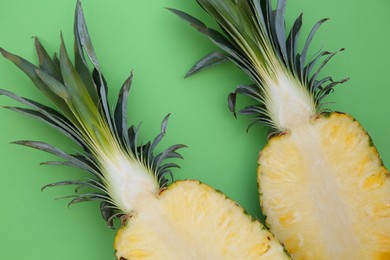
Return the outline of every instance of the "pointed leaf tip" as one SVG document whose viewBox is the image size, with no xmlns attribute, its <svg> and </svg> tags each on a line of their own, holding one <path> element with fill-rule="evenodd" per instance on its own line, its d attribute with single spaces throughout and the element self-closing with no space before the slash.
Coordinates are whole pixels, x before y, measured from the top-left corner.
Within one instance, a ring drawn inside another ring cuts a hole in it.
<svg viewBox="0 0 390 260">
<path fill-rule="evenodd" d="M 204 57 L 195 64 L 186 74 L 184 78 L 187 78 L 203 70 L 229 61 L 229 60 L 228 56 L 220 52 L 216 51 L 214 51 Z"/>
<path fill-rule="evenodd" d="M 161 125 L 161 133 L 165 134 L 168 121 L 171 115 L 171 113 L 168 113 L 164 118 Z"/>
<path fill-rule="evenodd" d="M 81 46 L 82 46 L 91 62 L 96 69 L 100 72 L 101 71 L 96 55 L 95 51 L 93 47 L 92 43 L 87 27 L 84 14 L 82 8 L 81 4 L 79 1 L 76 7 L 75 22 L 75 29 L 77 30 L 77 34 L 79 38 Z"/>
<path fill-rule="evenodd" d="M 10 53 L 4 49 L 0 47 L 0 52 L 3 57 L 7 58 L 8 57 Z"/>
<path fill-rule="evenodd" d="M 21 140 L 16 140 L 18 141 L 14 141 L 10 142 L 10 144 L 23 145 L 27 144 L 28 142 L 29 141 Z"/>
<path fill-rule="evenodd" d="M 235 92 L 233 92 L 228 95 L 228 105 L 230 112 L 232 112 L 235 118 L 237 118 L 236 109 L 236 101 L 237 93 Z"/>
</svg>

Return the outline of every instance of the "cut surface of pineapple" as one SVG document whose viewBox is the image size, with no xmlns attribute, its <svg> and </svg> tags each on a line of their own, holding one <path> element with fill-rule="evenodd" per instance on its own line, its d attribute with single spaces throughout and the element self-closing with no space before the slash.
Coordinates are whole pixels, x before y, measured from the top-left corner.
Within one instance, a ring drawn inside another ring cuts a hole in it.
<svg viewBox="0 0 390 260">
<path fill-rule="evenodd" d="M 204 57 L 189 71 L 189 75 L 201 70 L 228 60 L 233 62 L 253 80 L 253 85 L 239 85 L 234 92 L 229 95 L 229 109 L 235 113 L 236 95 L 241 94 L 252 98 L 256 103 L 241 110 L 242 114 L 253 115 L 254 122 L 270 126 L 273 134 L 266 148 L 260 153 L 258 176 L 260 200 L 271 231 L 285 244 L 287 250 L 294 259 L 390 259 L 390 193 L 389 174 L 382 164 L 378 154 L 369 137 L 360 124 L 347 115 L 336 113 L 324 113 L 323 100 L 328 94 L 332 93 L 336 85 L 346 82 L 349 79 L 335 80 L 330 76 L 321 78 L 321 71 L 333 56 L 338 52 L 318 51 L 313 58 L 308 59 L 308 49 L 318 28 L 328 19 L 323 19 L 317 22 L 309 33 L 301 51 L 298 46 L 302 24 L 302 14 L 297 17 L 288 31 L 286 29 L 286 0 L 235 1 L 197 0 L 203 9 L 213 17 L 223 30 L 223 34 L 208 27 L 202 22 L 188 14 L 177 10 L 172 11 L 214 42 L 223 52 L 214 52 Z"/>
<path fill-rule="evenodd" d="M 197 181 L 186 180 L 173 183 L 154 200 L 149 201 L 119 230 L 115 242 L 116 255 L 118 259 L 213 259 L 289 259 L 282 246 L 275 239 L 272 234 L 257 221 L 246 215 L 241 207 L 221 193 L 208 186 Z"/>
<path fill-rule="evenodd" d="M 369 137 L 360 124 L 348 115 L 335 113 L 329 115 L 322 115 L 290 133 L 271 138 L 269 143 L 260 154 L 258 180 L 260 184 L 260 195 L 262 207 L 267 217 L 267 221 L 275 235 L 284 242 L 287 250 L 297 259 L 390 259 L 390 175 L 383 165 L 376 150 Z"/>
<path fill-rule="evenodd" d="M 63 159 L 62 161 L 50 161 L 43 164 L 50 165 L 66 165 L 82 169 L 90 174 L 80 180 L 68 180 L 55 182 L 44 186 L 43 189 L 58 186 L 76 185 L 75 194 L 63 197 L 71 199 L 68 205 L 88 201 L 100 201 L 100 208 L 102 216 L 110 227 L 114 227 L 113 219 L 120 218 L 122 226 L 115 241 L 118 259 L 264 259 L 284 259 L 289 258 L 280 244 L 261 223 L 248 217 L 239 206 L 220 193 L 208 186 L 195 181 L 184 181 L 171 184 L 172 168 L 180 168 L 174 161 L 166 162 L 166 159 L 183 158 L 177 151 L 186 146 L 179 144 L 173 145 L 158 153 L 154 150 L 165 135 L 169 115 L 163 119 L 160 132 L 153 140 L 141 143 L 139 139 L 139 126 L 127 124 L 127 98 L 130 90 L 133 74 L 129 76 L 120 89 L 114 112 L 110 108 L 107 83 L 101 71 L 86 25 L 81 3 L 77 1 L 74 26 L 75 42 L 74 47 L 75 63 L 71 62 L 62 37 L 59 58 L 55 54 L 52 59 L 36 37 L 35 44 L 39 59 L 38 67 L 25 59 L 0 48 L 0 53 L 21 69 L 48 98 L 56 108 L 48 106 L 0 88 L 0 94 L 19 102 L 26 107 L 8 106 L 4 108 L 44 121 L 79 145 L 77 152 L 71 154 L 61 149 L 44 142 L 24 140 L 13 143 L 48 152 Z M 93 64 L 93 71 L 88 67 Z"/>
</svg>

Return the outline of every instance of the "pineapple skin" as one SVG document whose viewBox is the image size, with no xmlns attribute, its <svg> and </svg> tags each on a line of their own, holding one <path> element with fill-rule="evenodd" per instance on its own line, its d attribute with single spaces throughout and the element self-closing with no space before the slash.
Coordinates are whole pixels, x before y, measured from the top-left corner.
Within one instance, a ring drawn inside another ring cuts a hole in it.
<svg viewBox="0 0 390 260">
<path fill-rule="evenodd" d="M 270 232 L 259 222 L 246 215 L 243 209 L 233 201 L 229 199 L 222 193 L 215 190 L 209 186 L 193 180 L 177 181 L 161 192 L 155 200 L 144 203 L 144 207 L 131 217 L 126 224 L 118 232 L 114 244 L 117 259 L 123 260 L 130 259 L 232 259 L 290 259 L 283 248 Z"/>
<path fill-rule="evenodd" d="M 259 156 L 258 178 L 261 207 L 267 218 L 267 222 L 275 236 L 283 243 L 293 259 L 390 259 L 390 175 L 383 165 L 378 153 L 369 136 L 360 124 L 349 115 L 335 112 L 320 115 L 299 130 L 272 137 Z"/>
</svg>

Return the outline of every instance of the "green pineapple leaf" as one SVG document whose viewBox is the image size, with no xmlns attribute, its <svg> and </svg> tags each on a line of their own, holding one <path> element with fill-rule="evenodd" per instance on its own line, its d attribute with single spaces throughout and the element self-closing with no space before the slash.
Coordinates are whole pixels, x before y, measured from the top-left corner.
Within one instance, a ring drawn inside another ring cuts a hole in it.
<svg viewBox="0 0 390 260">
<path fill-rule="evenodd" d="M 12 143 L 43 151 L 54 155 L 64 160 L 43 162 L 42 165 L 61 166 L 69 166 L 85 170 L 89 175 L 80 180 L 68 180 L 56 182 L 45 185 L 42 189 L 60 186 L 75 186 L 75 194 L 60 198 L 70 199 L 69 205 L 89 201 L 101 201 L 100 208 L 102 216 L 110 227 L 113 227 L 113 219 L 132 214 L 133 207 L 131 197 L 128 202 L 120 193 L 120 189 L 115 185 L 122 185 L 122 179 L 117 176 L 136 174 L 132 177 L 138 180 L 149 189 L 155 189 L 156 194 L 167 186 L 169 181 L 168 177 L 172 175 L 172 168 L 178 168 L 177 163 L 163 163 L 168 158 L 183 158 L 177 151 L 185 145 L 174 145 L 159 153 L 154 155 L 155 149 L 165 135 L 169 115 L 163 119 L 160 133 L 153 140 L 143 145 L 138 140 L 140 125 L 127 127 L 127 109 L 128 97 L 133 76 L 132 72 L 120 89 L 114 112 L 111 112 L 107 97 L 108 87 L 100 68 L 86 25 L 80 2 L 76 5 L 74 33 L 75 37 L 74 55 L 76 60 L 74 66 L 67 53 L 62 34 L 59 59 L 55 53 L 52 59 L 36 37 L 35 45 L 39 60 L 39 66 L 34 65 L 22 58 L 0 48 L 2 55 L 19 67 L 48 98 L 57 108 L 52 108 L 30 99 L 19 96 L 9 91 L 0 89 L 0 94 L 8 97 L 28 107 L 4 106 L 8 109 L 44 122 L 71 139 L 83 149 L 73 154 L 44 142 L 23 140 Z M 85 53 L 93 66 L 91 71 L 83 54 Z"/>
<path fill-rule="evenodd" d="M 336 81 L 330 77 L 318 78 L 323 68 L 334 55 L 342 50 L 334 52 L 323 51 L 318 53 L 311 61 L 307 59 L 308 51 L 315 34 L 327 18 L 321 20 L 316 23 L 309 33 L 301 51 L 297 50 L 302 24 L 302 13 L 296 18 L 290 30 L 286 30 L 285 20 L 286 0 L 277 0 L 276 8 L 272 9 L 272 0 L 229 0 L 225 1 L 213 0 L 197 0 L 198 4 L 211 16 L 215 19 L 221 28 L 223 33 L 218 32 L 208 27 L 202 22 L 194 17 L 182 11 L 168 8 L 172 12 L 195 28 L 219 47 L 224 52 L 214 57 L 213 53 L 203 58 L 190 69 L 186 76 L 192 75 L 198 71 L 220 63 L 221 60 L 227 59 L 233 62 L 252 79 L 255 85 L 248 88 L 239 87 L 228 96 L 229 108 L 235 115 L 236 95 L 241 93 L 256 99 L 256 106 L 243 109 L 240 113 L 254 115 L 254 121 L 269 126 L 277 131 L 284 131 L 287 126 L 278 117 L 277 101 L 272 97 L 275 86 L 283 86 L 287 82 L 292 85 L 285 88 L 287 92 L 299 93 L 300 102 L 310 107 L 308 114 L 322 112 L 322 100 L 339 84 L 346 82 L 348 78 Z"/>
</svg>

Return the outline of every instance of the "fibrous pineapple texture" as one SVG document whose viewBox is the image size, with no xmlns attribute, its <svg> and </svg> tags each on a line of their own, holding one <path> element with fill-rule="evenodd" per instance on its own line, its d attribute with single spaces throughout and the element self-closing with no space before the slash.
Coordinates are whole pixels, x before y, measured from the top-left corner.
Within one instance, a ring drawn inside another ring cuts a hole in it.
<svg viewBox="0 0 390 260">
<path fill-rule="evenodd" d="M 127 126 L 127 98 L 132 80 L 132 74 L 125 82 L 120 90 L 115 108 L 112 113 L 107 97 L 108 90 L 86 27 L 80 1 L 76 8 L 74 33 L 75 35 L 74 66 L 69 58 L 61 36 L 60 56 L 50 57 L 36 37 L 35 42 L 40 64 L 36 66 L 20 57 L 1 49 L 2 55 L 19 67 L 48 98 L 56 108 L 52 108 L 27 98 L 22 97 L 6 90 L 0 90 L 0 94 L 15 100 L 28 107 L 5 107 L 11 110 L 36 118 L 48 124 L 78 144 L 80 151 L 73 154 L 68 153 L 47 143 L 34 141 L 18 141 L 14 143 L 45 151 L 65 160 L 45 163 L 51 165 L 67 165 L 83 169 L 91 175 L 82 180 L 69 180 L 49 184 L 43 188 L 68 185 L 76 185 L 76 194 L 69 196 L 71 204 L 87 201 L 101 201 L 101 214 L 110 227 L 114 227 L 114 219 L 119 217 L 121 225 L 115 240 L 116 259 L 289 259 L 284 249 L 262 225 L 244 213 L 243 209 L 225 196 L 205 184 L 191 180 L 178 181 L 168 185 L 172 167 L 177 169 L 178 165 L 165 159 L 182 158 L 177 151 L 185 145 L 173 145 L 157 155 L 153 152 L 165 134 L 168 116 L 163 120 L 160 133 L 150 142 L 140 143 L 138 139 L 139 126 Z M 88 64 L 92 64 L 93 69 L 91 74 Z"/>
<path fill-rule="evenodd" d="M 337 52 L 320 51 L 311 59 L 307 59 L 309 47 L 317 30 L 328 19 L 322 19 L 313 27 L 300 51 L 298 47 L 299 37 L 302 25 L 302 15 L 298 16 L 288 33 L 285 24 L 286 0 L 278 0 L 274 9 L 271 0 L 228 0 L 224 1 L 210 0 L 197 0 L 201 7 L 216 20 L 222 29 L 223 33 L 207 27 L 204 23 L 186 13 L 171 9 L 177 15 L 187 21 L 200 32 L 213 41 L 222 51 L 209 54 L 201 60 L 189 71 L 188 76 L 213 65 L 228 61 L 232 61 L 252 79 L 255 84 L 239 86 L 229 97 L 229 108 L 235 113 L 236 94 L 242 94 L 253 98 L 257 103 L 240 110 L 242 114 L 253 115 L 254 122 L 269 126 L 272 130 L 269 141 L 259 156 L 258 180 L 261 205 L 271 230 L 285 245 L 287 250 L 294 259 L 388 259 L 390 255 L 390 188 L 389 173 L 383 166 L 378 154 L 369 137 L 360 124 L 348 115 L 324 110 L 322 101 L 339 83 L 344 83 L 347 79 L 336 81 L 329 77 L 320 78 L 320 73 L 324 67 Z"/>
<path fill-rule="evenodd" d="M 258 179 L 261 184 L 260 195 L 262 206 L 267 214 L 268 222 L 273 230 L 284 243 L 287 250 L 298 258 L 309 259 L 316 259 L 320 256 L 324 259 L 389 259 L 389 227 L 390 207 L 389 203 L 390 193 L 389 173 L 383 166 L 378 154 L 369 137 L 360 124 L 348 115 L 337 113 L 319 115 L 310 125 L 290 133 L 272 138 L 260 154 Z M 294 206 L 286 204 L 286 195 Z"/>
<path fill-rule="evenodd" d="M 158 199 L 145 204 L 136 216 L 130 219 L 127 226 L 119 230 L 115 243 L 115 248 L 127 259 L 233 259 L 288 259 L 279 243 L 274 238 L 258 221 L 254 221 L 248 216 L 243 211 L 239 206 L 224 195 L 207 186 L 196 181 L 177 181 L 171 185 L 159 195 Z"/>
</svg>

